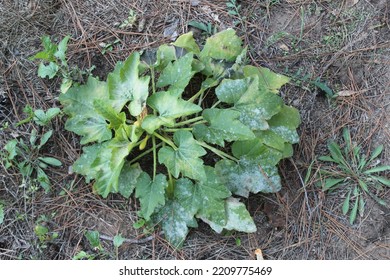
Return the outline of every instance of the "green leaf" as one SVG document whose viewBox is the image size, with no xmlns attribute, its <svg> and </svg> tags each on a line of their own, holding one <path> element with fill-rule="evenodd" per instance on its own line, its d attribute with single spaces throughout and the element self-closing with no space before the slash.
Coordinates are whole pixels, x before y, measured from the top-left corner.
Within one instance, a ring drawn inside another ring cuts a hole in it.
<svg viewBox="0 0 390 280">
<path fill-rule="evenodd" d="M 226 103 L 230 104 L 234 104 L 238 102 L 244 93 L 248 91 L 249 90 L 251 83 L 251 78 L 247 78 L 243 79 L 238 79 L 234 80 L 226 79 L 222 80 L 222 81 L 216 89 L 215 92 L 219 100 Z M 255 91 L 256 89 L 257 88 L 250 89 L 251 90 Z"/>
<path fill-rule="evenodd" d="M 383 149 L 383 147 L 385 146 L 381 145 L 377 147 L 373 152 L 369 160 L 368 161 L 369 164 L 371 162 L 376 158 L 382 153 Z"/>
<path fill-rule="evenodd" d="M 85 176 L 87 182 L 88 184 L 90 180 L 97 178 L 98 168 L 92 166 L 92 165 L 96 160 L 100 153 L 102 153 L 107 147 L 109 143 L 110 142 L 105 142 L 101 144 L 96 144 L 89 146 L 84 146 L 83 148 L 83 152 L 79 158 L 73 165 L 72 167 L 73 171 L 84 176 Z"/>
<path fill-rule="evenodd" d="M 5 144 L 4 148 L 8 153 L 8 157 L 7 155 L 8 160 L 13 160 L 17 154 L 17 147 L 18 141 L 15 139 L 8 141 L 6 145 Z"/>
<path fill-rule="evenodd" d="M 55 61 L 54 53 L 55 53 L 57 49 L 57 45 L 52 43 L 50 37 L 48 36 L 43 36 L 42 39 L 42 44 L 44 48 L 44 51 L 39 52 L 32 57 L 28 58 L 31 59 L 42 59 L 46 61 Z"/>
<path fill-rule="evenodd" d="M 232 148 L 232 153 L 236 158 L 252 160 L 252 161 L 257 162 L 263 165 L 267 165 L 271 166 L 275 165 L 283 158 L 283 154 L 281 150 L 274 149 L 264 144 L 262 139 L 256 137 L 256 139 L 244 141 L 237 141 L 233 143 Z"/>
<path fill-rule="evenodd" d="M 62 166 L 62 165 L 61 161 L 58 160 L 52 157 L 39 157 L 37 158 L 47 164 L 54 166 L 58 166 L 56 167 Z"/>
<path fill-rule="evenodd" d="M 380 172 L 381 172 L 385 171 L 390 170 L 390 166 L 380 166 L 367 170 L 366 170 L 362 173 L 367 174 L 375 173 Z"/>
<path fill-rule="evenodd" d="M 82 137 L 80 142 L 82 145 L 96 141 L 101 142 L 108 140 L 112 138 L 112 133 L 104 117 L 99 114 L 95 109 L 94 104 L 94 100 L 101 100 L 109 103 L 108 97 L 107 84 L 99 81 L 93 77 L 89 77 L 87 84 L 85 85 L 70 88 L 66 94 L 60 94 L 59 100 L 64 107 L 63 110 L 69 117 L 64 127 L 68 130 L 74 132 Z"/>
<path fill-rule="evenodd" d="M 298 110 L 294 108 L 289 106 L 283 105 L 280 111 L 269 120 L 268 123 L 270 127 L 270 130 L 279 135 L 285 141 L 293 144 L 299 142 L 299 137 L 296 130 L 300 123 L 300 116 Z"/>
<path fill-rule="evenodd" d="M 135 145 L 135 143 L 130 142 L 127 140 L 118 139 L 114 138 L 108 142 L 108 144 L 104 149 L 100 149 L 98 154 L 95 160 L 92 164 L 93 169 L 92 172 L 96 172 L 95 178 L 96 180 L 93 186 L 94 191 L 95 191 L 105 199 L 109 193 L 117 193 L 119 190 L 119 177 L 121 173 L 126 158 Z"/>
<path fill-rule="evenodd" d="M 269 68 L 250 66 L 252 65 L 248 65 L 243 67 L 244 76 L 246 77 L 257 76 L 259 77 L 259 84 L 265 87 L 274 93 L 278 93 L 279 89 L 284 85 L 289 82 L 289 78 L 283 75 L 275 73 L 268 69 Z"/>
<path fill-rule="evenodd" d="M 350 132 L 349 131 L 347 128 L 344 128 L 343 131 L 343 136 L 346 146 L 346 148 L 349 152 L 351 149 L 351 145 L 352 145 Z"/>
<path fill-rule="evenodd" d="M 37 173 L 37 180 L 40 185 L 45 191 L 45 193 L 49 193 L 50 191 L 50 182 L 49 178 L 45 172 L 39 167 L 36 169 Z"/>
<path fill-rule="evenodd" d="M 100 233 L 97 231 L 87 231 L 85 234 L 85 236 L 87 239 L 89 243 L 94 250 L 101 250 L 103 249 L 101 244 L 100 241 Z"/>
<path fill-rule="evenodd" d="M 390 187 L 390 180 L 386 178 L 379 176 L 370 175 L 370 177 L 376 180 L 389 187 Z"/>
<path fill-rule="evenodd" d="M 159 92 L 150 97 L 147 102 L 149 106 L 157 111 L 161 117 L 172 118 L 177 118 L 186 116 L 194 114 L 203 110 L 200 106 L 196 105 L 191 102 L 183 100 L 180 96 L 180 93 L 177 91 L 166 91 L 164 92 Z"/>
<path fill-rule="evenodd" d="M 54 54 L 55 57 L 61 60 L 62 65 L 66 66 L 67 65 L 66 61 L 66 57 L 67 45 L 70 38 L 70 36 L 65 36 L 58 45 L 58 49 L 57 50 Z"/>
<path fill-rule="evenodd" d="M 46 126 L 54 117 L 58 115 L 61 111 L 59 108 L 51 108 L 45 113 L 43 110 L 39 109 L 34 111 L 34 115 L 33 119 L 37 125 Z"/>
<path fill-rule="evenodd" d="M 188 24 L 190 26 L 192 26 L 196 28 L 205 32 L 208 32 L 208 28 L 207 25 L 201 22 L 196 21 L 192 20 L 194 21 L 189 21 Z"/>
<path fill-rule="evenodd" d="M 4 218 L 5 214 L 4 216 L 4 210 L 3 205 L 0 204 L 0 225 L 4 222 Z"/>
<path fill-rule="evenodd" d="M 176 181 L 174 189 L 174 195 L 177 200 L 180 204 L 186 211 L 190 215 L 194 216 L 199 210 L 202 206 L 203 201 L 203 197 L 199 196 L 198 185 L 196 188 L 192 181 L 186 178 L 181 178 Z"/>
<path fill-rule="evenodd" d="M 168 118 L 160 116 L 152 115 L 148 115 L 143 119 L 141 127 L 148 133 L 152 135 L 154 131 L 158 129 L 162 126 L 170 127 L 174 126 L 175 122 L 174 118 Z"/>
<path fill-rule="evenodd" d="M 161 70 L 165 68 L 169 63 L 177 59 L 176 55 L 176 51 L 174 46 L 162 45 L 158 48 L 157 52 L 156 57 L 157 55 L 157 60 L 154 66 L 156 68 L 159 70 Z"/>
<path fill-rule="evenodd" d="M 358 178 L 358 182 L 361 188 L 367 193 L 369 192 L 367 184 L 363 181 L 359 179 Z"/>
<path fill-rule="evenodd" d="M 192 179 L 201 180 L 206 177 L 202 159 L 198 158 L 206 154 L 206 152 L 194 139 L 191 133 L 187 131 L 179 131 L 174 133 L 174 143 L 179 147 L 175 150 L 171 147 L 164 147 L 159 150 L 158 155 L 159 163 L 165 165 L 168 169 L 171 174 L 176 178 L 178 178 L 180 172 L 184 176 L 188 177 Z"/>
<path fill-rule="evenodd" d="M 267 120 L 281 111 L 283 103 L 280 97 L 261 87 L 259 87 L 259 78 L 256 75 L 255 77 L 238 80 L 229 80 L 225 79 L 216 89 L 216 94 L 219 100 L 230 104 L 234 102 L 234 108 L 241 112 L 240 121 L 244 124 L 248 126 L 253 130 L 265 130 L 269 128 Z M 287 115 L 292 114 L 291 110 L 288 110 Z M 292 117 L 296 119 L 296 112 Z M 281 128 L 276 128 L 283 131 Z M 283 108 L 287 111 L 288 109 Z"/>
<path fill-rule="evenodd" d="M 198 212 L 198 216 L 201 217 L 218 225 L 223 226 L 226 224 L 225 199 L 231 195 L 230 191 L 226 187 L 222 182 L 220 178 L 216 174 L 214 168 L 205 165 L 206 176 L 205 180 L 196 183 L 195 188 L 195 195 L 201 203 L 201 206 Z"/>
<path fill-rule="evenodd" d="M 229 28 L 229 29 L 225 30 L 214 35 L 208 38 L 204 47 L 200 54 L 201 61 L 202 60 L 210 58 L 218 60 L 225 60 L 229 62 L 234 62 L 242 50 L 242 42 L 240 38 L 236 34 L 234 30 Z"/>
<path fill-rule="evenodd" d="M 330 162 L 339 163 L 339 162 L 334 160 L 332 157 L 328 156 L 320 156 L 318 159 L 322 161 Z"/>
<path fill-rule="evenodd" d="M 73 84 L 73 81 L 72 80 L 67 78 L 63 78 L 60 86 L 60 92 L 64 94 L 66 93 Z"/>
<path fill-rule="evenodd" d="M 165 190 L 169 184 L 166 179 L 166 175 L 158 174 L 154 180 L 151 180 L 150 176 L 147 173 L 143 172 L 139 177 L 136 184 L 136 197 L 140 199 L 141 209 L 138 214 L 146 220 L 146 221 L 150 220 L 150 216 L 154 213 L 155 209 L 160 206 L 164 206 L 165 202 Z"/>
<path fill-rule="evenodd" d="M 325 183 L 322 189 L 323 191 L 327 191 L 328 190 L 332 187 L 340 183 L 346 179 L 344 178 L 326 178 L 325 181 Z"/>
<path fill-rule="evenodd" d="M 137 222 L 133 223 L 133 228 L 135 229 L 139 229 L 144 226 L 146 221 L 145 220 L 141 218 L 141 220 L 140 218 Z"/>
<path fill-rule="evenodd" d="M 349 210 L 350 200 L 351 191 L 349 191 L 346 198 L 343 203 L 342 208 L 342 212 L 345 216 L 347 214 Z"/>
<path fill-rule="evenodd" d="M 127 198 L 131 197 L 130 196 L 133 192 L 136 186 L 136 184 L 142 172 L 142 170 L 138 163 L 131 165 L 130 164 L 130 163 L 126 161 L 123 166 L 118 179 L 118 190 L 120 194 Z"/>
<path fill-rule="evenodd" d="M 113 245 L 118 248 L 119 247 L 121 246 L 126 239 L 124 237 L 123 238 L 121 234 L 117 235 L 115 235 L 113 239 Z"/>
<path fill-rule="evenodd" d="M 109 74 L 107 80 L 109 95 L 112 101 L 112 105 L 116 112 L 120 112 L 126 103 L 130 102 L 129 110 L 132 116 L 136 116 L 140 115 L 142 111 L 149 93 L 148 87 L 150 78 L 148 76 L 140 78 L 139 74 L 140 56 L 138 52 L 135 52 L 130 55 L 126 61 L 115 69 L 115 71 Z"/>
<path fill-rule="evenodd" d="M 190 102 L 182 99 L 179 91 L 168 91 L 164 92 L 159 92 L 149 97 L 147 102 L 149 106 L 158 112 L 160 114 L 157 116 L 153 115 L 149 115 L 145 117 L 142 123 L 142 128 L 146 130 L 150 134 L 151 134 L 162 125 L 169 126 L 173 126 L 176 118 L 187 116 L 202 111 L 201 107 Z"/>
<path fill-rule="evenodd" d="M 343 156 L 340 148 L 336 142 L 332 141 L 328 144 L 328 148 L 330 152 L 332 157 L 336 163 L 339 163 L 346 164 L 345 160 Z"/>
<path fill-rule="evenodd" d="M 202 114 L 204 118 L 209 124 L 209 126 L 202 124 L 195 125 L 193 129 L 193 133 L 197 139 L 205 141 L 212 144 L 217 144 L 224 147 L 224 141 L 249 140 L 256 138 L 252 131 L 238 120 L 241 114 L 237 111 L 229 109 L 219 109 L 215 108 L 213 109 L 205 109 Z"/>
<path fill-rule="evenodd" d="M 350 214 L 350 220 L 349 220 L 351 225 L 353 224 L 356 219 L 358 207 L 359 201 L 359 197 L 356 197 L 355 202 Z"/>
<path fill-rule="evenodd" d="M 164 206 L 158 212 L 156 216 L 156 220 L 160 222 L 166 238 L 168 242 L 177 248 L 181 247 L 189 231 L 188 227 L 196 227 L 197 225 L 192 213 L 189 213 L 188 210 L 181 205 L 178 200 L 168 200 Z"/>
<path fill-rule="evenodd" d="M 172 44 L 175 46 L 183 48 L 189 52 L 193 52 L 193 53 L 198 55 L 200 52 L 199 46 L 197 44 L 194 38 L 193 37 L 193 32 L 189 32 L 187 33 L 182 35 L 178 37 L 176 41 Z"/>
<path fill-rule="evenodd" d="M 193 55 L 192 53 L 188 53 L 172 63 L 168 63 L 166 67 L 162 72 L 157 82 L 156 86 L 160 88 L 167 86 L 170 86 L 169 91 L 177 90 L 181 93 L 185 88 L 195 73 L 192 69 Z"/>
<path fill-rule="evenodd" d="M 112 129 L 116 130 L 120 127 L 126 123 L 126 115 L 124 112 L 120 113 L 118 113 L 114 110 L 112 106 L 110 106 L 106 101 L 95 99 L 93 103 L 94 109 L 110 123 L 109 128 Z"/>
<path fill-rule="evenodd" d="M 261 192 L 268 193 L 273 193 L 278 192 L 281 188 L 281 180 L 276 167 L 272 165 L 263 165 L 258 161 L 242 158 L 238 164 L 228 160 L 222 160 L 217 163 L 215 167 L 218 175 L 231 192 L 239 196 L 248 197 L 250 192 L 255 193 Z"/>
<path fill-rule="evenodd" d="M 54 77 L 57 73 L 59 69 L 59 67 L 56 63 L 52 62 L 51 62 L 47 65 L 46 65 L 41 62 L 39 65 L 38 70 L 38 76 L 42 78 L 45 78 L 46 76 L 50 79 L 54 78 Z"/>
<path fill-rule="evenodd" d="M 217 233 L 221 233 L 223 229 L 228 230 L 236 230 L 241 232 L 252 233 L 257 231 L 256 226 L 252 218 L 246 208 L 246 206 L 237 199 L 233 197 L 231 197 L 226 200 L 225 204 L 225 208 L 227 220 L 225 225 L 221 226 L 210 221 L 202 218 L 202 220 L 209 224 L 213 230 L 217 232 Z"/>
</svg>

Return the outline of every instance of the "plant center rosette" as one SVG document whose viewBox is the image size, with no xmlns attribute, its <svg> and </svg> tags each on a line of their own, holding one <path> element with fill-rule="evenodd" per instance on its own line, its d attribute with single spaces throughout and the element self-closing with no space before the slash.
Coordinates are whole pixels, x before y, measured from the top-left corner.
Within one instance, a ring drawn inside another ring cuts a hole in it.
<svg viewBox="0 0 390 280">
<path fill-rule="evenodd" d="M 300 121 L 297 109 L 285 105 L 278 94 L 279 88 L 290 80 L 265 68 L 246 65 L 246 49 L 233 29 L 229 29 L 209 37 L 201 49 L 194 39 L 192 33 L 183 34 L 173 44 L 160 46 L 156 52 L 132 53 L 126 61 L 118 63 L 105 82 L 90 76 L 85 85 L 71 87 L 66 93 L 59 96 L 67 116 L 66 129 L 80 135 L 83 153 L 73 166 L 73 170 L 93 183 L 93 191 L 105 198 L 111 193 L 119 193 L 127 198 L 134 194 L 140 203 L 139 218 L 151 225 L 161 224 L 167 240 L 176 247 L 180 247 L 187 236 L 190 227 L 196 227 L 199 219 L 210 225 L 218 234 L 224 230 L 235 230 L 245 232 L 256 232 L 256 226 L 240 197 L 248 197 L 249 193 L 276 192 L 281 189 L 281 180 L 278 174 L 277 164 L 281 159 L 292 156 L 292 145 L 299 140 L 296 130 Z"/>
</svg>

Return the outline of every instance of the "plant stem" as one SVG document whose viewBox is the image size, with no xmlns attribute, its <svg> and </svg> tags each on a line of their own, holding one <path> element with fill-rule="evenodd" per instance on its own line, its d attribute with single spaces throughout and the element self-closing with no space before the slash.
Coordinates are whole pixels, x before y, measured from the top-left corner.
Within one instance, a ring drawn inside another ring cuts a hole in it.
<svg viewBox="0 0 390 280">
<path fill-rule="evenodd" d="M 206 89 L 205 88 L 201 88 L 201 89 L 187 101 L 192 102 L 194 102 L 199 96 L 203 94 Z"/>
<path fill-rule="evenodd" d="M 150 69 L 151 73 L 152 87 L 152 94 L 155 94 L 156 93 L 155 80 L 155 76 L 154 69 L 152 66 Z"/>
<path fill-rule="evenodd" d="M 147 150 L 140 154 L 129 162 L 130 165 L 136 162 L 141 158 L 146 155 L 155 150 L 159 147 L 162 146 L 162 143 L 160 143 L 155 146 Z"/>
<path fill-rule="evenodd" d="M 153 135 L 161 140 L 170 146 L 175 150 L 177 150 L 178 149 L 174 143 L 169 139 L 162 136 L 156 132 L 154 132 Z"/>
<path fill-rule="evenodd" d="M 194 129 L 192 128 L 167 128 L 162 130 L 165 132 L 174 132 L 184 130 L 188 131 L 192 131 Z"/>
<path fill-rule="evenodd" d="M 198 144 L 207 149 L 211 151 L 220 157 L 224 159 L 228 159 L 232 160 L 236 162 L 238 162 L 238 159 L 224 152 L 223 152 L 218 149 L 211 146 L 206 143 L 201 141 L 197 141 Z"/>
<path fill-rule="evenodd" d="M 185 121 L 179 122 L 174 125 L 174 127 L 176 127 L 188 124 L 199 121 L 199 120 L 203 120 L 203 116 L 199 116 Z"/>
<path fill-rule="evenodd" d="M 156 151 L 157 149 L 155 137 L 156 136 L 152 135 L 152 142 L 153 148 L 152 146 L 153 152 L 153 181 L 155 180 L 157 167 L 157 155 Z"/>
<path fill-rule="evenodd" d="M 211 109 L 216 107 L 217 106 L 221 103 L 221 101 L 217 101 L 214 105 L 212 105 Z"/>
</svg>

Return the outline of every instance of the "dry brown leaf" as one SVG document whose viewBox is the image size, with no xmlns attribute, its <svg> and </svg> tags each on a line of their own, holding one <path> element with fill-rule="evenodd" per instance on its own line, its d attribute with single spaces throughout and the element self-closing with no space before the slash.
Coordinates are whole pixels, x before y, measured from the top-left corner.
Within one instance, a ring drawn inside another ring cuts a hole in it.
<svg viewBox="0 0 390 280">
<path fill-rule="evenodd" d="M 264 260 L 263 253 L 262 255 L 262 250 L 258 248 L 258 249 L 255 250 L 255 252 L 256 260 Z"/>
<path fill-rule="evenodd" d="M 343 97 L 347 97 L 358 94 L 366 92 L 367 90 L 356 91 L 352 90 L 345 90 L 338 92 L 337 95 Z"/>
</svg>

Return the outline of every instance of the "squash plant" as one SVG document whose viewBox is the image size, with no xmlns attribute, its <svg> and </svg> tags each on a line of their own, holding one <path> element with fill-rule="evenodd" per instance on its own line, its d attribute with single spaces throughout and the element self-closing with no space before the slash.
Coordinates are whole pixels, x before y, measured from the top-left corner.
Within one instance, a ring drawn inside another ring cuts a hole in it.
<svg viewBox="0 0 390 280">
<path fill-rule="evenodd" d="M 201 49 L 190 32 L 181 36 L 171 45 L 161 45 L 156 52 L 133 53 L 123 62 L 119 62 L 104 82 L 91 76 L 85 85 L 72 87 L 59 98 L 68 117 L 66 129 L 80 135 L 83 153 L 73 166 L 73 171 L 85 176 L 87 181 L 93 180 L 93 191 L 105 198 L 111 193 L 118 193 L 127 198 L 134 193 L 140 204 L 138 216 L 148 224 L 160 224 L 168 241 L 176 247 L 182 246 L 190 227 L 196 227 L 199 219 L 207 223 L 218 233 L 225 229 L 246 232 L 256 232 L 256 227 L 249 213 L 239 197 L 247 197 L 251 193 L 280 191 L 281 182 L 276 165 L 281 159 L 292 156 L 292 144 L 299 140 L 296 130 L 300 121 L 297 109 L 285 105 L 277 93 L 281 86 L 288 82 L 288 78 L 261 67 L 246 65 L 246 49 L 233 29 L 227 29 L 208 38 Z"/>
</svg>

